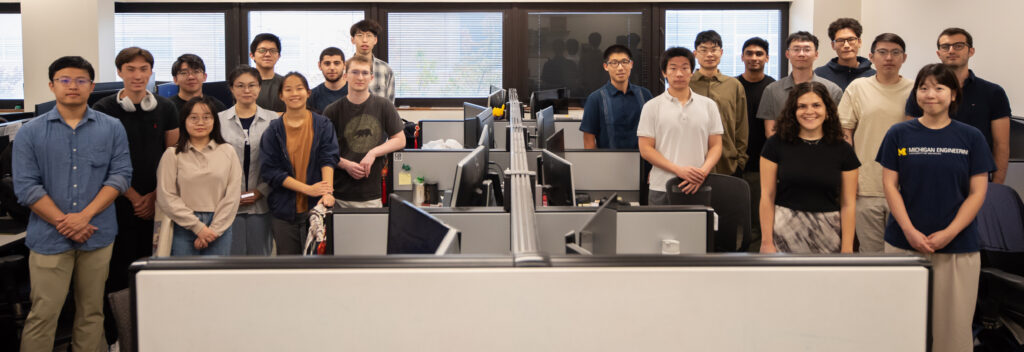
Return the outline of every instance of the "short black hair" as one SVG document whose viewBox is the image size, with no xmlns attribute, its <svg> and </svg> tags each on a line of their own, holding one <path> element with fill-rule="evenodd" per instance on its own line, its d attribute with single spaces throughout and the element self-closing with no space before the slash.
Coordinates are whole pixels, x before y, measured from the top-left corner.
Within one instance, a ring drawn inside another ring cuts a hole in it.
<svg viewBox="0 0 1024 352">
<path fill-rule="evenodd" d="M 261 79 L 259 71 L 255 68 L 244 64 L 238 66 L 229 73 L 226 82 L 229 88 L 234 84 L 237 79 L 243 75 L 247 74 L 252 75 L 258 83 Z"/>
<path fill-rule="evenodd" d="M 341 56 L 341 60 L 344 62 L 346 60 L 344 54 L 342 50 L 336 47 L 328 47 L 321 51 L 318 62 L 322 62 L 325 56 Z"/>
<path fill-rule="evenodd" d="M 900 46 L 901 50 L 906 51 L 905 45 L 905 41 L 901 37 L 896 34 L 892 33 L 882 33 L 875 37 L 874 41 L 872 42 L 870 50 L 874 52 L 877 44 L 881 42 L 887 42 L 896 44 Z"/>
<path fill-rule="evenodd" d="M 970 33 L 969 33 L 964 29 L 957 27 L 951 27 L 943 30 L 940 34 L 936 41 L 936 45 L 939 46 L 939 39 L 943 36 L 950 36 L 958 34 L 964 35 L 966 38 L 966 43 L 969 48 L 973 48 L 973 38 Z"/>
<path fill-rule="evenodd" d="M 118 71 L 120 71 L 123 65 L 132 61 L 136 58 L 142 57 L 150 66 L 150 70 L 154 65 L 154 57 L 148 50 L 133 46 L 121 50 L 115 57 L 115 65 Z"/>
<path fill-rule="evenodd" d="M 187 64 L 189 68 L 194 70 L 197 69 L 204 71 L 206 70 L 205 65 L 202 59 L 198 56 L 194 54 L 187 53 L 178 57 L 172 65 L 171 72 L 172 76 L 176 76 L 181 69 L 182 64 Z"/>
<path fill-rule="evenodd" d="M 848 29 L 852 30 L 857 38 L 861 37 L 863 29 L 860 23 L 856 19 L 850 18 L 839 18 L 831 23 L 828 28 L 828 35 L 830 39 L 834 41 L 836 38 L 835 36 L 838 31 L 842 29 Z"/>
<path fill-rule="evenodd" d="M 256 51 L 259 44 L 265 41 L 269 41 L 274 43 L 277 48 L 279 55 L 281 51 L 281 42 L 279 37 L 273 34 L 269 33 L 260 33 L 255 36 L 250 45 L 250 54 L 254 54 Z"/>
<path fill-rule="evenodd" d="M 920 106 L 917 104 L 916 93 L 917 89 L 925 82 L 927 78 L 932 77 L 936 80 L 936 83 L 946 86 L 951 90 L 951 100 L 949 108 L 949 113 L 951 117 L 958 111 L 958 105 L 962 98 L 962 90 L 959 80 L 954 72 L 949 66 L 939 63 L 933 63 L 922 67 L 917 76 L 910 96 L 910 100 L 916 106 Z"/>
<path fill-rule="evenodd" d="M 605 49 L 603 56 L 603 61 L 607 61 L 609 57 L 613 54 L 618 53 L 622 53 L 626 54 L 629 59 L 632 60 L 632 54 L 628 47 L 622 45 L 616 44 L 612 45 Z"/>
<path fill-rule="evenodd" d="M 760 37 L 752 37 L 743 43 L 741 52 L 744 51 L 748 47 L 753 45 L 761 47 L 765 52 L 769 52 L 769 43 L 764 39 Z"/>
<path fill-rule="evenodd" d="M 660 66 L 661 71 L 663 74 L 666 72 L 668 63 L 669 60 L 681 56 L 687 58 L 691 71 L 695 66 L 695 58 L 693 53 L 688 49 L 684 47 L 671 47 L 664 52 L 661 59 Z"/>
<path fill-rule="evenodd" d="M 799 31 L 789 35 L 786 39 L 786 48 L 788 49 L 792 42 L 797 41 L 807 41 L 812 42 L 816 52 L 818 50 L 819 42 L 817 37 L 810 33 L 806 31 Z"/>
<path fill-rule="evenodd" d="M 722 39 L 719 33 L 713 30 L 707 30 L 698 33 L 694 42 L 694 46 L 695 48 L 699 46 L 704 43 L 711 42 L 719 47 L 723 47 Z"/>
<path fill-rule="evenodd" d="M 53 81 L 55 73 L 65 68 L 75 68 L 87 71 L 90 80 L 95 80 L 95 72 L 93 67 L 87 60 L 80 56 L 63 56 L 52 62 L 48 69 L 50 81 Z"/>
<path fill-rule="evenodd" d="M 350 28 L 350 36 L 354 37 L 357 32 L 370 32 L 375 36 L 379 37 L 382 30 L 382 28 L 379 23 L 371 19 L 365 19 L 353 24 Z"/>
<path fill-rule="evenodd" d="M 303 84 L 304 88 L 308 91 L 310 90 L 309 86 L 308 81 L 300 72 L 292 71 L 283 76 L 282 80 L 278 85 L 278 91 L 280 95 L 284 91 L 284 87 L 286 80 L 290 77 L 294 76 L 299 78 Z"/>
</svg>

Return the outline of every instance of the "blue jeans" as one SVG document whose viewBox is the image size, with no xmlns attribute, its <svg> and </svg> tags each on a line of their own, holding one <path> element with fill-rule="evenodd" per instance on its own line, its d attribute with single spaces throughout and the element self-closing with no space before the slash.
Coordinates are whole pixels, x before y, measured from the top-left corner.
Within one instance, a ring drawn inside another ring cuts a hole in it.
<svg viewBox="0 0 1024 352">
<path fill-rule="evenodd" d="M 266 213 L 264 214 L 237 214 L 234 222 L 232 228 L 233 235 L 231 253 L 233 255 L 245 255 L 266 256 L 270 255 L 272 247 L 271 224 L 271 215 Z"/>
<path fill-rule="evenodd" d="M 232 239 L 232 232 L 230 227 L 218 238 L 208 245 L 205 249 L 199 250 L 194 247 L 194 241 L 199 237 L 190 230 L 183 228 L 176 224 L 173 225 L 173 235 L 171 253 L 172 256 L 222 255 L 230 255 Z M 195 214 L 203 224 L 209 225 L 212 220 L 214 212 L 195 212 Z"/>
</svg>

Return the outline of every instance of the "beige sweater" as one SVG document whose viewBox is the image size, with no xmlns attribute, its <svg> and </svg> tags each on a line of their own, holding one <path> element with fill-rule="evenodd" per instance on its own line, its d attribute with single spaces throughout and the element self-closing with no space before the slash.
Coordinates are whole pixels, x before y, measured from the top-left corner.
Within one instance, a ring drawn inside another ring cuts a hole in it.
<svg viewBox="0 0 1024 352">
<path fill-rule="evenodd" d="M 189 144 L 187 150 L 181 153 L 175 153 L 176 149 L 172 147 L 167 149 L 162 157 L 157 170 L 157 206 L 175 223 L 198 234 L 206 226 L 196 217 L 195 212 L 213 212 L 214 216 L 209 228 L 220 237 L 233 223 L 239 205 L 241 189 L 242 175 L 241 165 L 233 148 L 228 144 L 220 144 L 212 141 L 201 151 Z"/>
</svg>

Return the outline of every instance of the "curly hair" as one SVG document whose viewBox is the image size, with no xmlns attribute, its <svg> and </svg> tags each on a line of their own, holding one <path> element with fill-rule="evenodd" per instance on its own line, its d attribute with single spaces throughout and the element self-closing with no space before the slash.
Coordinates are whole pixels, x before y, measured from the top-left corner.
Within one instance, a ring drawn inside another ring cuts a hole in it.
<svg viewBox="0 0 1024 352">
<path fill-rule="evenodd" d="M 778 122 L 776 128 L 780 138 L 783 142 L 790 143 L 795 143 L 799 137 L 799 133 L 801 127 L 796 117 L 797 113 L 797 102 L 800 97 L 808 93 L 813 93 L 819 96 L 822 100 L 825 106 L 826 112 L 826 117 L 822 125 L 823 133 L 822 141 L 829 144 L 844 141 L 844 135 L 840 123 L 837 111 L 837 104 L 832 99 L 827 89 L 822 83 L 811 81 L 796 85 L 791 91 L 785 103 L 783 111 L 777 120 Z"/>
</svg>

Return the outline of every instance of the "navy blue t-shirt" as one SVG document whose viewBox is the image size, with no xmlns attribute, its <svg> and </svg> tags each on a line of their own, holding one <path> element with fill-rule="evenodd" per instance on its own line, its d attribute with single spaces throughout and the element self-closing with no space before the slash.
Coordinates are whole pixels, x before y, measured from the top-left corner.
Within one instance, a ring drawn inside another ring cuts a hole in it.
<svg viewBox="0 0 1024 352">
<path fill-rule="evenodd" d="M 333 91 L 328 88 L 322 83 L 312 89 L 310 96 L 307 101 L 307 107 L 312 111 L 322 114 L 330 104 L 343 97 L 347 96 L 348 92 L 348 88 L 347 84 L 337 91 Z"/>
<path fill-rule="evenodd" d="M 951 223 L 969 193 L 971 176 L 995 171 L 994 161 L 982 135 L 978 130 L 964 123 L 954 120 L 947 126 L 936 130 L 926 127 L 915 119 L 896 124 L 890 128 L 883 140 L 876 159 L 884 168 L 898 172 L 898 184 L 910 221 L 916 229 L 927 236 L 945 228 Z M 979 251 L 979 234 L 974 220 L 945 247 L 936 251 L 940 253 L 959 253 Z M 888 243 L 901 249 L 914 250 L 907 240 L 900 226 L 890 214 L 883 239 Z"/>
<path fill-rule="evenodd" d="M 962 92 L 963 96 L 954 115 L 950 114 L 953 119 L 963 122 L 974 127 L 980 131 L 986 140 L 989 150 L 991 150 L 993 143 L 991 127 L 991 121 L 1001 118 L 1011 116 L 1011 110 L 1009 101 L 1004 89 L 999 85 L 977 77 L 969 70 L 969 77 L 965 80 Z M 922 116 L 923 112 L 916 102 L 916 89 L 913 89 L 908 99 L 905 108 L 906 115 L 916 117 Z"/>
<path fill-rule="evenodd" d="M 643 105 L 654 97 L 648 89 L 630 84 L 625 94 L 608 82 L 600 88 L 589 95 L 585 103 L 580 131 L 596 135 L 597 147 L 603 149 L 613 148 L 618 149 L 638 149 L 637 129 Z M 608 101 L 603 100 L 602 92 L 608 96 Z M 611 122 L 605 114 L 610 111 Z"/>
</svg>

